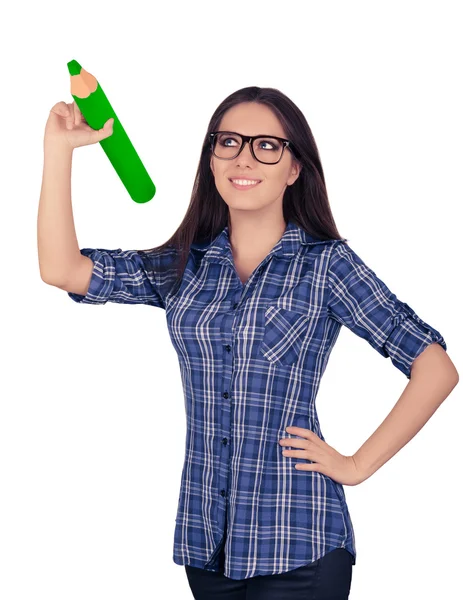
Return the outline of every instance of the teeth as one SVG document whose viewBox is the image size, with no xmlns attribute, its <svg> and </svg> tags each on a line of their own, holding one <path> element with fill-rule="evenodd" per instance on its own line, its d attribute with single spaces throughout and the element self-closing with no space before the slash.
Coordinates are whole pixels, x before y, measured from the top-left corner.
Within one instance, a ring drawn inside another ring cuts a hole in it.
<svg viewBox="0 0 463 600">
<path fill-rule="evenodd" d="M 253 180 L 255 181 L 249 180 L 244 180 L 232 179 L 233 182 L 238 184 L 239 185 L 252 185 L 258 183 L 258 180 Z"/>
</svg>

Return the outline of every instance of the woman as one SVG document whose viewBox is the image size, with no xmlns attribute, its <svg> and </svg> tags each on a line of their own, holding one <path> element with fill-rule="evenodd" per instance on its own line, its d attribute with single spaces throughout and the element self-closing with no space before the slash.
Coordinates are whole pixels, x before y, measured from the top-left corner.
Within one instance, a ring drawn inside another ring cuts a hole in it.
<svg viewBox="0 0 463 600">
<path fill-rule="evenodd" d="M 313 135 L 301 111 L 285 95 L 275 89 L 252 87 L 237 91 L 224 100 L 213 114 L 204 141 L 190 205 L 178 230 L 162 247 L 140 250 L 78 249 L 69 204 L 59 225 L 68 244 L 60 264 L 50 262 L 58 249 L 47 245 L 45 233 L 53 200 L 44 192 L 42 215 L 39 208 L 39 255 L 43 280 L 64 290 L 79 303 L 141 303 L 165 309 L 169 333 L 179 358 L 187 415 L 186 451 L 174 535 L 173 560 L 184 567 L 195 599 L 343 599 L 348 598 L 356 552 L 354 533 L 342 485 L 356 485 L 368 478 L 414 435 L 458 382 L 458 374 L 446 351 L 446 344 L 441 334 L 400 301 L 339 235 L 329 205 L 321 163 Z M 392 414 L 354 456 L 344 456 L 324 441 L 314 404 L 322 376 L 342 324 L 366 341 L 410 380 L 400 401 L 403 405 L 399 417 Z M 64 148 L 94 143 L 112 134 L 109 126 L 96 133 L 83 121 L 76 105 L 59 104 L 52 109 L 45 136 L 45 164 L 67 154 Z"/>
</svg>

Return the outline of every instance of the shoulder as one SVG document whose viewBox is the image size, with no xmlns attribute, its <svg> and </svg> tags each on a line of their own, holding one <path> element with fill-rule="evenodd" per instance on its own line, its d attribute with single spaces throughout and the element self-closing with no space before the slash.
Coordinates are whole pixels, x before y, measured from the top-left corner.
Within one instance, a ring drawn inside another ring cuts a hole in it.
<svg viewBox="0 0 463 600">
<path fill-rule="evenodd" d="M 138 250 L 137 252 L 141 257 L 145 263 L 149 264 L 153 268 L 159 270 L 159 269 L 164 270 L 172 267 L 176 262 L 180 253 L 177 247 L 171 246 L 166 246 L 164 247 L 155 248 L 151 250 Z"/>
<path fill-rule="evenodd" d="M 304 243 L 303 247 L 301 251 L 305 261 L 309 261 L 310 263 L 319 262 L 324 266 L 324 271 L 329 270 L 337 265 L 334 264 L 343 256 L 350 257 L 354 254 L 346 239 L 338 239 L 318 240 L 312 237 L 309 243 Z M 305 236 L 306 241 L 309 236 Z"/>
<path fill-rule="evenodd" d="M 341 268 L 366 267 L 366 265 L 364 261 L 348 242 L 349 241 L 342 239 L 344 240 L 335 240 L 330 248 L 329 270 L 333 270 Z"/>
</svg>

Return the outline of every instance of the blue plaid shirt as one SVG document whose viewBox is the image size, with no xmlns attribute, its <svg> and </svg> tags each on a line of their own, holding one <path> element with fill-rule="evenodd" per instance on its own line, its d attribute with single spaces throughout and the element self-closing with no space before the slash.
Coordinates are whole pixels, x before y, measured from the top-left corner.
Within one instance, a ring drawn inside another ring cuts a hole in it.
<svg viewBox="0 0 463 600">
<path fill-rule="evenodd" d="M 175 272 L 170 268 L 176 249 L 142 253 L 132 250 L 80 249 L 95 262 L 87 296 L 68 293 L 77 302 L 96 304 L 111 302 L 156 306 L 165 310 L 168 330 L 179 361 L 187 414 L 186 451 L 175 523 L 173 562 L 222 572 L 231 579 L 245 579 L 258 575 L 279 574 L 311 563 L 337 547 L 345 547 L 357 562 L 354 533 L 342 484 L 321 473 L 294 469 L 295 464 L 304 460 L 283 456 L 279 439 L 294 437 L 285 430 L 288 425 L 311 429 L 324 441 L 315 406 L 319 385 L 342 324 L 367 341 L 382 357 L 390 357 L 393 365 L 409 378 L 412 362 L 430 343 L 437 342 L 446 350 L 442 335 L 419 317 L 406 303 L 400 301 L 351 248 L 346 240 L 317 240 L 290 221 L 282 237 L 243 285 L 235 269 L 226 226 L 210 244 L 192 244 L 180 289 L 172 296 Z M 224 543 L 225 557 L 223 569 L 219 566 L 219 554 Z M 154 267 L 155 275 L 148 274 L 147 267 Z"/>
</svg>

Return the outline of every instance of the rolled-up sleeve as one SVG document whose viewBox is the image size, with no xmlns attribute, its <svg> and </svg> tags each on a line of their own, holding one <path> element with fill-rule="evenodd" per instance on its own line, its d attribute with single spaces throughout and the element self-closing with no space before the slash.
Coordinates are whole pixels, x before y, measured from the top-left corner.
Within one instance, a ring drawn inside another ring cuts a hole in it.
<svg viewBox="0 0 463 600">
<path fill-rule="evenodd" d="M 164 308 L 163 298 L 156 280 L 156 268 L 155 263 L 135 250 L 80 248 L 81 254 L 90 258 L 94 264 L 89 286 L 86 296 L 68 292 L 69 297 L 76 302 L 87 304 L 104 304 L 108 302 L 127 304 L 144 304 Z"/>
<path fill-rule="evenodd" d="M 409 305 L 401 301 L 397 297 L 364 261 L 352 249 L 346 241 L 339 241 L 334 244 L 328 266 L 328 316 L 348 328 L 358 336 L 367 340 L 370 345 L 384 357 L 390 357 L 393 364 L 410 379 L 412 363 L 429 344 L 437 342 L 447 351 L 446 343 L 440 332 L 420 318 Z"/>
</svg>

